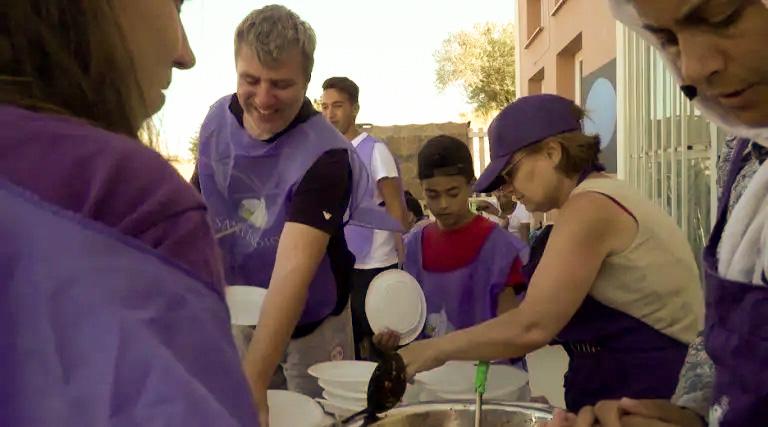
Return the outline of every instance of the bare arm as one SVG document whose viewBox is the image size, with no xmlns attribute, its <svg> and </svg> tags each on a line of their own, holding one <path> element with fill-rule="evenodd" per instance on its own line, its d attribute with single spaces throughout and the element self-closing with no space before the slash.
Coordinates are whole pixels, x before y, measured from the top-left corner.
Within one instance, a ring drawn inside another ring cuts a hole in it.
<svg viewBox="0 0 768 427">
<path fill-rule="evenodd" d="M 297 324 L 307 299 L 309 285 L 326 251 L 330 236 L 324 232 L 303 224 L 288 222 L 283 229 L 277 251 L 277 255 L 267 294 L 264 301 L 260 319 L 244 360 L 244 367 L 249 383 L 254 394 L 266 392 L 274 372 L 282 359 L 293 331 Z"/>
<path fill-rule="evenodd" d="M 500 315 L 507 312 L 512 309 L 518 307 L 519 302 L 513 288 L 507 287 L 499 296 L 497 313 Z"/>
<path fill-rule="evenodd" d="M 518 307 L 484 323 L 426 342 L 420 342 L 408 353 L 404 353 L 407 359 L 421 359 L 409 366 L 409 374 L 430 368 L 447 360 L 493 360 L 521 356 L 550 342 L 567 323 L 579 307 L 589 291 L 605 258 L 612 253 L 624 250 L 636 238 L 637 226 L 633 219 L 607 197 L 594 193 L 582 193 L 572 197 L 564 207 L 539 265 L 532 279 L 526 297 Z M 416 352 L 432 353 L 431 356 L 416 356 Z"/>
</svg>

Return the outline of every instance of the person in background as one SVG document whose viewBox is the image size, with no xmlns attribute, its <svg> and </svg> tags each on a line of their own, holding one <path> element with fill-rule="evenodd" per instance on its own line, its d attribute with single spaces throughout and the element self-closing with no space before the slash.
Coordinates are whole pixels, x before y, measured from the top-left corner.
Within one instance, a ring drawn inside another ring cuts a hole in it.
<svg viewBox="0 0 768 427">
<path fill-rule="evenodd" d="M 606 398 L 628 395 L 640 398 L 668 398 L 673 392 L 688 346 L 702 325 L 703 305 L 698 268 L 684 235 L 671 218 L 624 183 L 603 173 L 598 160 L 600 138 L 582 133 L 583 111 L 570 100 L 554 95 L 535 95 L 521 98 L 505 107 L 494 119 L 489 129 L 491 162 L 475 186 L 477 192 L 490 192 L 500 188 L 512 194 L 531 211 L 561 210 L 540 262 L 536 267 L 524 298 L 518 307 L 481 324 L 433 339 L 415 342 L 401 350 L 409 375 L 439 366 L 449 360 L 492 360 L 522 356 L 557 339 L 563 343 L 570 360 L 564 384 L 566 407 L 576 410 Z"/>
<path fill-rule="evenodd" d="M 508 224 L 507 219 L 501 210 L 498 199 L 494 198 L 480 198 L 470 199 L 470 210 L 471 210 L 503 228 L 506 229 Z"/>
<path fill-rule="evenodd" d="M 402 223 L 404 229 L 408 227 L 401 180 L 397 163 L 385 143 L 358 129 L 356 125 L 356 118 L 360 108 L 359 101 L 359 86 L 347 77 L 331 77 L 324 82 L 321 106 L 323 115 L 354 147 L 368 170 L 372 180 L 367 197 L 377 204 L 383 205 L 391 216 Z M 358 359 L 365 360 L 370 359 L 371 341 L 373 335 L 365 311 L 365 299 L 370 282 L 381 272 L 397 268 L 402 258 L 402 234 L 394 232 L 350 225 L 344 229 L 348 246 L 356 258 L 354 269 L 352 273 L 351 308 L 356 355 Z"/>
<path fill-rule="evenodd" d="M 343 233 L 345 223 L 399 231 L 401 227 L 368 197 L 371 180 L 364 165 L 345 138 L 314 109 L 306 94 L 314 62 L 315 35 L 310 25 L 284 6 L 271 5 L 252 11 L 236 28 L 234 50 L 238 90 L 221 98 L 212 106 L 201 128 L 198 166 L 199 182 L 224 258 L 226 281 L 231 284 L 267 287 L 258 325 L 254 330 L 243 363 L 262 426 L 268 423 L 267 390 L 280 363 L 289 389 L 318 398 L 322 392 L 316 380 L 306 372 L 315 363 L 354 357 L 349 301 L 350 277 L 354 262 Z"/>
<path fill-rule="evenodd" d="M 723 1 L 609 0 L 615 16 L 650 42 L 667 59 L 666 64 L 681 86 L 683 92 L 707 118 L 737 137 L 726 144 L 719 168 L 721 188 L 717 221 L 704 252 L 707 305 L 707 327 L 690 348 L 677 390 L 672 400 L 608 400 L 586 409 L 578 415 L 558 413 L 552 426 L 570 425 L 591 426 L 596 416 L 602 426 L 613 427 L 621 425 L 644 426 L 749 426 L 768 425 L 768 382 L 765 377 L 765 362 L 768 357 L 768 335 L 762 332 L 768 318 L 768 302 L 766 242 L 768 216 L 765 191 L 768 186 L 768 169 L 765 162 L 768 137 L 768 53 L 756 40 L 768 40 L 768 1 Z"/>
<path fill-rule="evenodd" d="M 502 192 L 497 192 L 494 197 L 496 198 L 496 203 L 485 200 L 477 200 L 475 204 L 477 211 L 486 218 L 496 223 L 513 234 L 527 244 L 529 239 L 531 216 L 522 204 L 516 202 L 512 196 Z"/>
<path fill-rule="evenodd" d="M 451 136 L 441 135 L 429 140 L 418 153 L 418 176 L 425 194 L 427 206 L 435 217 L 435 221 L 415 228 L 408 235 L 406 243 L 406 261 L 403 268 L 421 284 L 425 294 L 428 314 L 423 334 L 425 338 L 444 336 L 452 331 L 467 328 L 490 319 L 517 306 L 516 292 L 523 288 L 526 282 L 521 272 L 522 265 L 527 261 L 527 248 L 524 243 L 489 220 L 470 211 L 469 200 L 475 179 L 470 151 L 465 143 Z M 390 350 L 396 347 L 400 339 L 396 333 L 389 331 L 377 334 L 375 341 L 379 348 Z"/>
<path fill-rule="evenodd" d="M 229 330 L 229 317 L 224 299 L 221 263 L 202 199 L 162 156 L 137 139 L 143 123 L 160 109 L 174 69 L 189 69 L 196 63 L 179 16 L 182 0 L 65 1 L 61 0 L 7 0 L 0 11 L 0 173 L 0 352 L 0 426 L 214 425 L 219 426 L 256 426 L 257 419 Z"/>
<path fill-rule="evenodd" d="M 524 205 L 515 201 L 511 195 L 502 192 L 497 197 L 499 201 L 502 213 L 507 218 L 507 230 L 512 233 L 526 243 L 528 243 L 531 229 L 531 214 L 526 210 Z"/>
<path fill-rule="evenodd" d="M 404 198 L 408 212 L 408 228 L 409 232 L 416 224 L 429 219 L 429 217 L 425 214 L 421 203 L 410 191 L 406 190 L 404 193 Z"/>
</svg>

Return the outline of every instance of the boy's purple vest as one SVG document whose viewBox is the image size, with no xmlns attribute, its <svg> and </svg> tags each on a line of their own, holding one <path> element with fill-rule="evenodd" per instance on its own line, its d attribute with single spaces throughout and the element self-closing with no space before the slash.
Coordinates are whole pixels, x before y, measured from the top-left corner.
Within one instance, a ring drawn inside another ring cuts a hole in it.
<svg viewBox="0 0 768 427">
<path fill-rule="evenodd" d="M 345 235 L 348 246 L 351 252 L 355 255 L 358 260 L 367 259 L 372 249 L 374 230 L 368 227 L 363 227 L 350 225 L 345 228 Z M 357 145 L 356 150 L 358 155 L 362 160 L 368 171 L 371 172 L 372 159 L 375 145 L 384 143 L 369 135 L 368 135 Z M 368 186 L 364 197 L 368 198 L 374 204 L 375 189 L 377 184 L 371 178 L 371 185 Z"/>
<path fill-rule="evenodd" d="M 348 151 L 352 175 L 352 187 L 347 218 L 350 224 L 377 229 L 399 230 L 399 225 L 380 207 L 373 205 L 367 195 L 371 182 L 364 164 L 341 134 L 319 114 L 291 129 L 272 143 L 265 143 L 250 137 L 229 110 L 230 96 L 226 96 L 213 105 L 202 126 L 200 136 L 199 178 L 202 192 L 209 209 L 209 214 L 224 257 L 226 278 L 229 284 L 268 287 L 275 262 L 279 238 L 286 220 L 286 212 L 295 190 L 307 171 L 321 155 L 330 150 L 341 149 Z M 344 307 L 342 300 L 346 300 L 346 291 L 338 289 L 327 255 L 322 261 L 310 285 L 308 299 L 298 325 L 315 323 Z"/>
<path fill-rule="evenodd" d="M 423 269 L 422 252 L 424 225 L 410 232 L 406 239 L 406 257 L 404 269 L 416 278 L 422 287 L 426 298 L 428 318 L 423 335 L 427 337 L 439 336 L 457 330 L 473 326 L 497 316 L 498 297 L 507 285 L 507 281 L 515 259 L 519 257 L 522 262 L 526 262 L 528 254 L 527 246 L 512 234 L 498 227 L 491 232 L 474 261 L 465 267 L 448 272 L 430 272 Z"/>
<path fill-rule="evenodd" d="M 726 222 L 732 186 L 744 165 L 743 156 L 749 142 L 743 139 L 737 145 L 719 203 L 718 218 L 709 242 L 704 250 L 706 297 L 705 343 L 706 349 L 715 366 L 715 375 L 712 410 L 710 414 L 710 423 L 721 427 L 768 426 L 768 326 L 768 287 L 726 279 L 718 274 L 717 250 Z"/>
<path fill-rule="evenodd" d="M 106 226 L 40 201 L 37 197 L 0 179 L 0 356 L 0 426 L 46 427 L 50 426 L 95 427 L 105 426 L 162 425 L 258 426 L 258 420 L 231 335 L 228 311 L 222 294 L 192 276 L 185 268 L 172 262 L 145 245 Z"/>
</svg>

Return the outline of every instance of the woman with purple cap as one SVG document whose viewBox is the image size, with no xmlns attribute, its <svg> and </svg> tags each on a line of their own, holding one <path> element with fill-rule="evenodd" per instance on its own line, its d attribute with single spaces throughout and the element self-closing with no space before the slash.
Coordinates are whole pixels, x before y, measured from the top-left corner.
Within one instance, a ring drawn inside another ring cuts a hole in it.
<svg viewBox="0 0 768 427">
<path fill-rule="evenodd" d="M 768 426 L 768 379 L 765 367 L 768 362 L 768 232 L 768 166 L 764 161 L 768 156 L 768 51 L 761 42 L 768 40 L 768 1 L 750 0 L 733 1 L 669 0 L 609 0 L 615 16 L 651 43 L 662 54 L 685 94 L 706 117 L 737 137 L 728 144 L 720 160 L 722 189 L 717 221 L 703 254 L 706 286 L 706 328 L 691 346 L 673 400 L 636 400 L 602 401 L 594 409 L 586 408 L 579 416 L 559 414 L 553 425 L 591 426 L 596 416 L 602 426 L 690 427 L 710 426 Z"/>
<path fill-rule="evenodd" d="M 672 394 L 689 345 L 702 325 L 703 302 L 697 266 L 687 241 L 672 219 L 621 181 L 606 175 L 598 161 L 599 138 L 583 134 L 581 123 L 583 112 L 571 101 L 555 95 L 537 95 L 522 98 L 505 107 L 492 122 L 489 132 L 492 161 L 475 186 L 475 191 L 488 192 L 501 188 L 512 195 L 530 211 L 561 210 L 545 250 L 531 279 L 526 297 L 517 308 L 484 323 L 437 338 L 414 343 L 402 351 L 410 375 L 439 366 L 449 360 L 493 360 L 522 356 L 555 340 L 562 344 L 571 359 L 564 383 L 566 405 L 571 411 L 614 396 L 631 396 L 639 398 L 669 398 Z"/>
<path fill-rule="evenodd" d="M 161 108 L 173 68 L 190 69 L 195 61 L 179 17 L 182 0 L 4 0 L 0 9 L 0 286 L 0 426 L 58 427 L 153 426 L 242 426 L 259 424 L 230 332 L 228 311 L 224 299 L 221 263 L 202 199 L 159 154 L 138 140 L 141 124 Z"/>
</svg>

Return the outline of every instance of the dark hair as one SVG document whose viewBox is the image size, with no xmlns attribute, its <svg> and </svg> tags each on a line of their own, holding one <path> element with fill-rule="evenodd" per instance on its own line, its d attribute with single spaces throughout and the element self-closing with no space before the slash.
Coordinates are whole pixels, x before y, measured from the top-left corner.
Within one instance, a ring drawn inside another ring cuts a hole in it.
<svg viewBox="0 0 768 427">
<path fill-rule="evenodd" d="M 521 150 L 529 153 L 541 152 L 544 148 L 543 142 L 550 141 L 556 142 L 561 146 L 562 156 L 559 162 L 556 166 L 557 170 L 569 177 L 577 176 L 585 171 L 595 167 L 599 168 L 600 139 L 598 135 L 588 135 L 580 131 L 574 131 L 555 135 Z M 573 112 L 582 121 L 586 115 L 584 110 L 575 104 Z"/>
<path fill-rule="evenodd" d="M 406 190 L 404 195 L 406 206 L 408 210 L 416 218 L 417 222 L 425 217 L 425 215 L 421 204 L 411 192 Z"/>
<path fill-rule="evenodd" d="M 112 0 L 4 0 L 0 13 L 0 102 L 32 110 L 51 112 L 79 117 L 108 130 L 136 137 L 141 124 L 149 115 L 117 17 Z"/>
<path fill-rule="evenodd" d="M 359 94 L 359 86 L 353 81 L 346 77 L 332 77 L 324 81 L 322 88 L 323 90 L 334 89 L 339 91 L 345 94 L 353 105 L 358 104 Z"/>
<path fill-rule="evenodd" d="M 438 176 L 454 176 L 458 175 L 466 178 L 469 183 L 475 180 L 472 157 L 468 147 L 465 143 L 454 137 L 446 135 L 439 135 L 428 140 L 421 149 L 418 154 L 418 176 L 420 180 L 428 179 Z"/>
</svg>

